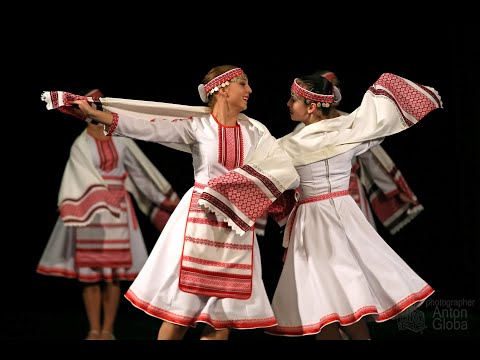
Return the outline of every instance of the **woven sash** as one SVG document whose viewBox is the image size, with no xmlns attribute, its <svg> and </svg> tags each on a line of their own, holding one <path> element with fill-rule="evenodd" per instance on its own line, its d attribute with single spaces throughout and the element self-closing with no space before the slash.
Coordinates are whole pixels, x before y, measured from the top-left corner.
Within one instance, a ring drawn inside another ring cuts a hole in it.
<svg viewBox="0 0 480 360">
<path fill-rule="evenodd" d="M 219 221 L 213 213 L 207 213 L 198 206 L 198 200 L 206 185 L 195 183 L 194 189 L 191 200 L 184 238 L 184 245 L 181 262 L 179 286 L 182 291 L 201 295 L 225 298 L 247 299 L 251 296 L 252 286 L 254 239 L 253 228 L 240 237 L 225 222 Z"/>
</svg>

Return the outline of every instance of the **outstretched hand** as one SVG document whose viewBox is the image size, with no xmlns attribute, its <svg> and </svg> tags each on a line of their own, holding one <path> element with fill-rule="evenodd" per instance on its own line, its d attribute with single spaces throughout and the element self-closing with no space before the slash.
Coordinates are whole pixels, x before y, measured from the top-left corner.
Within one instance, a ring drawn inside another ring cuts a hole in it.
<svg viewBox="0 0 480 360">
<path fill-rule="evenodd" d="M 86 117 L 91 117 L 91 114 L 92 116 L 94 110 L 92 106 L 90 105 L 88 101 L 84 100 L 75 100 L 70 102 L 70 105 L 77 105 L 75 106 L 73 111 L 74 111 L 78 114 L 80 114 Z"/>
<path fill-rule="evenodd" d="M 76 110 L 81 112 L 84 117 L 89 118 L 96 121 L 108 126 L 112 125 L 113 117 L 112 113 L 106 111 L 98 110 L 92 107 L 88 101 L 84 99 L 75 99 L 77 100 L 70 101 L 69 105 L 74 107 Z"/>
</svg>

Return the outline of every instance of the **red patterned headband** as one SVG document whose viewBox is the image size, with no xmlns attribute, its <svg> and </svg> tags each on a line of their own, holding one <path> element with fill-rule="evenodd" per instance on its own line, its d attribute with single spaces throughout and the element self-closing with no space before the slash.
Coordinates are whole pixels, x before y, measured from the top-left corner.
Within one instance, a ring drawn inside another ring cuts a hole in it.
<svg viewBox="0 0 480 360">
<path fill-rule="evenodd" d="M 205 85 L 205 92 L 208 94 L 213 94 L 213 91 L 218 91 L 218 87 L 220 86 L 224 87 L 228 85 L 228 84 L 224 85 L 225 83 L 234 78 L 245 73 L 244 72 L 243 70 L 239 68 L 235 68 L 235 69 L 230 70 L 216 77 L 210 81 L 206 84 Z"/>
<path fill-rule="evenodd" d="M 214 92 L 219 90 L 220 87 L 225 87 L 229 85 L 229 81 L 236 77 L 241 76 L 245 72 L 240 68 L 236 68 L 223 73 L 210 81 L 206 85 L 201 84 L 197 87 L 201 98 L 203 102 L 208 103 L 208 96 L 213 94 Z"/>
<path fill-rule="evenodd" d="M 321 106 L 325 107 L 329 107 L 331 103 L 335 102 L 334 101 L 334 94 L 328 95 L 318 94 L 305 89 L 300 86 L 297 82 L 298 78 L 296 78 L 293 83 L 291 87 L 291 90 L 296 94 L 316 103 L 321 103 Z"/>
</svg>

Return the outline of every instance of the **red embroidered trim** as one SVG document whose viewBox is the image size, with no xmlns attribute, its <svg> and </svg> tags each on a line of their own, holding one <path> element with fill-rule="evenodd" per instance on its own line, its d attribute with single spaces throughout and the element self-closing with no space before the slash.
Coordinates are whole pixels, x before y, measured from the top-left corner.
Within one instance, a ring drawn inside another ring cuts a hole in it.
<svg viewBox="0 0 480 360">
<path fill-rule="evenodd" d="M 116 129 L 118 125 L 119 117 L 118 113 L 112 112 L 112 124 L 111 124 L 109 129 L 106 135 L 107 136 L 112 136 Z"/>
</svg>

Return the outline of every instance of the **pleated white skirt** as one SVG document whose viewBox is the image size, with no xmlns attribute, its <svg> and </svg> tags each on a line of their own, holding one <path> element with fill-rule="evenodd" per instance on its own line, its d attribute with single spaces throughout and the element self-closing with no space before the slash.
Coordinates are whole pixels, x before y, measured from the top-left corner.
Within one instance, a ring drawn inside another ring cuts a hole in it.
<svg viewBox="0 0 480 360">
<path fill-rule="evenodd" d="M 261 260 L 257 241 L 255 237 L 254 250 L 254 256 L 253 287 L 251 297 L 246 300 L 201 296 L 181 291 L 178 285 L 185 230 L 193 187 L 185 194 L 166 225 L 142 270 L 130 287 L 125 296 L 133 305 L 150 315 L 172 323 L 187 326 L 194 326 L 199 322 L 207 323 L 216 329 L 229 328 L 247 329 L 274 326 L 276 322 L 262 279 Z"/>
<path fill-rule="evenodd" d="M 411 311 L 418 307 L 434 290 L 407 265 L 403 260 L 380 236 L 370 224 L 351 196 L 344 196 L 300 205 L 297 212 L 284 265 L 272 303 L 273 309 L 278 322 L 277 326 L 267 329 L 266 332 L 277 335 L 298 336 L 318 333 L 326 325 L 336 321 L 342 325 L 350 325 L 366 315 L 368 320 L 380 322 L 391 319 L 405 311 Z"/>
</svg>

